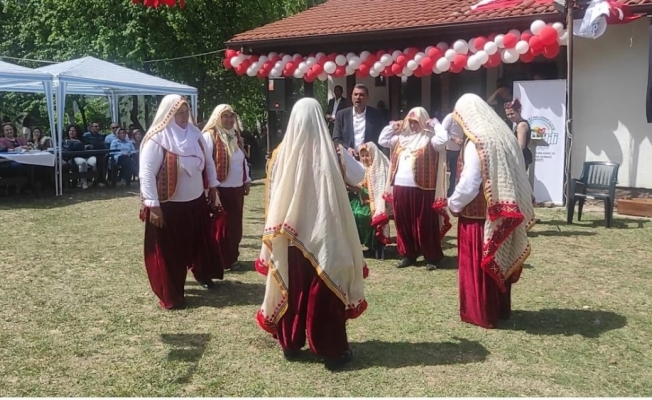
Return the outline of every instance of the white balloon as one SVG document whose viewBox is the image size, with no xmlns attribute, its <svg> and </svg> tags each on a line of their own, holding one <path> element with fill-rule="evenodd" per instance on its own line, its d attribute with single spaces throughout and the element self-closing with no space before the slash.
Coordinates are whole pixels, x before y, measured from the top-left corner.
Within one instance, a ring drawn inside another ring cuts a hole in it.
<svg viewBox="0 0 652 400">
<path fill-rule="evenodd" d="M 506 49 L 502 52 L 501 57 L 504 63 L 511 64 L 517 62 L 519 58 L 519 54 L 517 53 L 515 49 Z"/>
<path fill-rule="evenodd" d="M 370 71 L 369 75 L 374 78 L 378 77 L 378 75 L 379 77 L 381 72 L 377 70 L 373 69 L 375 70 Z"/>
<path fill-rule="evenodd" d="M 293 57 L 290 55 L 284 55 L 282 59 L 285 63 L 289 62 L 293 60 Z"/>
<path fill-rule="evenodd" d="M 465 55 L 468 53 L 469 49 L 468 43 L 464 40 L 459 39 L 455 43 L 454 41 L 453 48 L 457 54 L 461 54 Z"/>
<path fill-rule="evenodd" d="M 558 37 L 558 43 L 563 46 L 566 46 L 568 43 L 568 31 L 564 30 L 562 34 Z"/>
<path fill-rule="evenodd" d="M 498 49 L 497 45 L 493 42 L 487 42 L 484 47 L 484 51 L 490 56 L 495 54 L 498 50 Z"/>
<path fill-rule="evenodd" d="M 342 66 L 346 65 L 347 61 L 347 60 L 346 56 L 340 54 L 336 57 L 335 62 L 337 66 Z"/>
<path fill-rule="evenodd" d="M 560 35 L 563 33 L 564 29 L 564 24 L 560 22 L 555 22 L 552 26 L 553 28 L 557 30 L 557 31 Z"/>
<path fill-rule="evenodd" d="M 366 61 L 370 54 L 370 52 L 365 50 L 366 51 L 364 51 L 360 53 L 360 58 L 362 61 Z"/>
<path fill-rule="evenodd" d="M 467 62 L 467 66 L 469 70 L 473 71 L 477 71 L 482 65 L 482 64 L 477 56 L 478 55 L 472 55 L 468 58 Z"/>
<path fill-rule="evenodd" d="M 325 57 L 325 53 L 321 52 L 319 52 L 315 55 L 315 58 L 318 62 L 321 58 Z"/>
<path fill-rule="evenodd" d="M 381 57 L 380 61 L 383 66 L 386 67 L 390 66 L 393 62 L 393 56 L 389 54 L 385 54 Z"/>
<path fill-rule="evenodd" d="M 477 60 L 481 63 L 479 64 L 485 64 L 489 59 L 489 55 L 483 50 L 479 50 L 475 55 Z"/>
<path fill-rule="evenodd" d="M 298 79 L 302 79 L 304 77 L 305 73 L 298 68 L 296 68 L 293 74 L 294 78 Z"/>
<path fill-rule="evenodd" d="M 406 68 L 410 70 L 411 71 L 415 71 L 419 66 L 419 65 L 415 60 L 411 60 L 409 61 L 408 62 Z"/>
<path fill-rule="evenodd" d="M 516 52 L 521 55 L 527 53 L 529 50 L 529 45 L 527 41 L 522 40 L 518 42 L 515 47 Z"/>
<path fill-rule="evenodd" d="M 457 53 L 454 49 L 447 49 L 445 53 L 445 58 L 449 61 L 451 62 L 454 61 L 455 57 L 456 57 Z"/>
<path fill-rule="evenodd" d="M 412 76 L 413 74 L 413 70 L 411 70 L 407 67 L 405 67 L 402 72 L 402 75 L 406 77 Z"/>
<path fill-rule="evenodd" d="M 425 53 L 421 52 L 420 52 L 415 55 L 414 60 L 415 62 L 420 63 L 423 58 L 425 57 Z"/>
<path fill-rule="evenodd" d="M 408 80 L 408 76 L 401 76 L 401 81 L 402 83 L 406 83 Z"/>
<path fill-rule="evenodd" d="M 261 65 L 268 61 L 268 57 L 265 55 L 261 55 L 263 56 L 260 56 L 258 61 Z"/>
<path fill-rule="evenodd" d="M 356 68 L 352 67 L 350 65 L 346 67 L 346 75 L 349 76 L 355 74 L 356 70 Z"/>
<path fill-rule="evenodd" d="M 253 62 L 250 67 L 253 71 L 257 73 L 260 68 L 263 65 L 258 62 Z"/>
<path fill-rule="evenodd" d="M 355 70 L 356 69 L 360 66 L 361 62 L 361 60 L 360 58 L 356 56 L 349 61 L 348 65 Z"/>
<path fill-rule="evenodd" d="M 443 72 L 436 67 L 438 66 L 434 66 L 433 69 L 433 73 L 436 74 L 440 74 Z"/>
<path fill-rule="evenodd" d="M 521 35 L 522 36 L 526 34 L 532 36 L 532 31 L 529 29 L 527 29 L 523 31 Z"/>
<path fill-rule="evenodd" d="M 434 46 L 427 46 L 424 51 L 425 54 L 428 54 L 430 50 L 434 48 Z"/>
<path fill-rule="evenodd" d="M 512 29 L 507 33 L 509 33 L 513 35 L 518 39 L 516 40 L 520 40 L 521 36 L 521 32 L 517 29 Z"/>
<path fill-rule="evenodd" d="M 351 60 L 352 58 L 358 56 L 354 53 L 352 52 L 348 52 L 350 53 L 347 53 L 346 58 L 347 62 Z"/>
<path fill-rule="evenodd" d="M 447 43 L 443 42 L 440 42 L 435 46 L 444 52 L 449 49 L 449 45 Z"/>
<path fill-rule="evenodd" d="M 396 60 L 401 54 L 403 54 L 403 52 L 399 50 L 395 50 L 392 54 L 393 61 L 397 61 Z"/>
<path fill-rule="evenodd" d="M 313 66 L 316 62 L 316 57 L 308 57 L 306 60 L 307 67 L 309 67 Z"/>
<path fill-rule="evenodd" d="M 282 61 L 277 61 L 274 67 L 275 68 L 280 70 L 284 70 L 283 69 L 286 63 Z"/>
<path fill-rule="evenodd" d="M 278 56 L 278 53 L 276 52 L 270 52 L 268 55 L 268 59 L 272 59 Z"/>
<path fill-rule="evenodd" d="M 332 74 L 336 71 L 337 67 L 336 63 L 331 61 L 329 61 L 325 63 L 323 67 L 324 72 L 328 74 Z"/>
<path fill-rule="evenodd" d="M 247 70 L 246 73 L 249 77 L 253 77 L 256 76 L 257 72 L 250 66 Z"/>
<path fill-rule="evenodd" d="M 500 34 L 495 37 L 494 42 L 498 48 L 504 48 L 504 35 Z"/>
<path fill-rule="evenodd" d="M 270 75 L 273 77 L 280 77 L 282 74 L 282 70 L 275 68 L 274 68 L 270 71 Z"/>
<path fill-rule="evenodd" d="M 292 59 L 301 58 L 303 58 L 301 54 L 297 53 L 295 53 L 292 57 Z"/>
<path fill-rule="evenodd" d="M 477 53 L 478 49 L 475 46 L 474 41 L 475 43 L 475 38 L 471 38 L 468 43 L 469 51 L 474 54 Z"/>
<path fill-rule="evenodd" d="M 443 57 L 438 60 L 437 61 L 435 67 L 439 70 L 443 72 L 445 72 L 449 70 L 451 63 L 447 58 L 443 58 Z"/>
<path fill-rule="evenodd" d="M 321 81 L 326 81 L 328 78 L 328 74 L 324 72 L 323 72 L 318 75 L 318 79 Z"/>
<path fill-rule="evenodd" d="M 532 34 L 537 35 L 539 34 L 542 28 L 546 26 L 546 24 L 545 22 L 540 20 L 535 20 L 531 25 L 530 29 L 532 33 Z"/>
<path fill-rule="evenodd" d="M 232 66 L 235 67 L 239 66 L 240 65 L 242 61 L 236 56 L 233 56 L 230 61 Z"/>
<path fill-rule="evenodd" d="M 306 61 L 301 61 L 297 67 L 297 70 L 299 70 L 305 74 L 308 68 L 308 65 Z"/>
</svg>

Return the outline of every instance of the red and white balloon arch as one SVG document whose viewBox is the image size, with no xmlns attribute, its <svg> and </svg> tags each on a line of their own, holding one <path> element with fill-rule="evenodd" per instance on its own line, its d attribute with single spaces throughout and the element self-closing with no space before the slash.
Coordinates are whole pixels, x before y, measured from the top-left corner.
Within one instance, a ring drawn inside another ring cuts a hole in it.
<svg viewBox="0 0 652 400">
<path fill-rule="evenodd" d="M 497 67 L 500 63 L 532 62 L 536 56 L 542 55 L 547 58 L 554 58 L 559 54 L 561 46 L 566 46 L 569 34 L 562 23 L 547 24 L 543 21 L 537 20 L 531 24 L 530 29 L 522 32 L 515 29 L 503 34 L 492 34 L 487 37 L 479 36 L 468 41 L 458 40 L 451 44 L 441 42 L 422 50 L 412 47 L 401 50 L 381 50 L 375 53 L 368 52 L 341 54 L 332 53 L 327 55 L 322 52 L 305 56 L 298 54 L 291 55 L 273 52 L 263 55 L 246 55 L 228 48 L 223 64 L 226 69 L 232 69 L 239 75 L 256 76 L 262 79 L 266 77 L 292 77 L 310 82 L 316 79 L 324 81 L 330 77 L 343 77 L 355 74 L 358 78 L 384 76 L 419 77 L 446 72 L 458 73 L 465 69 L 475 71 L 482 67 L 489 68 Z"/>
</svg>

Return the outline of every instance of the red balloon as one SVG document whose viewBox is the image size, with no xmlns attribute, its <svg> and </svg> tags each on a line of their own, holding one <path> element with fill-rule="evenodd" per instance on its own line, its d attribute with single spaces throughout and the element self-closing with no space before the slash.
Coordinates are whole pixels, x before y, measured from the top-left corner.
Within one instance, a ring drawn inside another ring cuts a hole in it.
<svg viewBox="0 0 652 400">
<path fill-rule="evenodd" d="M 376 58 L 379 59 L 385 54 L 387 53 L 383 50 L 378 50 L 376 54 Z"/>
<path fill-rule="evenodd" d="M 237 52 L 235 50 L 231 49 L 227 49 L 225 53 L 225 57 L 228 59 L 232 59 L 230 58 L 237 56 Z"/>
<path fill-rule="evenodd" d="M 478 50 L 483 50 L 488 40 L 487 38 L 483 36 L 478 36 L 480 37 L 476 37 L 474 41 L 474 47 Z"/>
<path fill-rule="evenodd" d="M 521 55 L 520 56 L 520 61 L 524 63 L 529 63 L 533 61 L 535 57 L 529 50 L 528 52 Z"/>
<path fill-rule="evenodd" d="M 468 58 L 466 55 L 458 54 L 457 54 L 454 59 L 453 64 L 454 65 L 458 68 L 460 68 L 460 72 L 467 64 Z"/>
<path fill-rule="evenodd" d="M 267 76 L 266 71 L 265 72 L 262 68 L 257 72 L 257 76 L 262 79 L 263 79 Z"/>
<path fill-rule="evenodd" d="M 538 36 L 534 36 L 529 39 L 529 44 L 531 51 L 532 49 L 533 54 L 537 55 L 541 53 L 544 49 L 544 45 L 541 41 L 541 40 Z"/>
<path fill-rule="evenodd" d="M 544 46 L 548 46 L 552 45 L 557 42 L 558 38 L 558 33 L 556 29 L 551 26 L 547 25 L 542 28 L 538 36 L 543 44 Z"/>
<path fill-rule="evenodd" d="M 314 64 L 311 69 L 312 70 L 314 75 L 316 76 L 322 73 L 323 71 L 323 66 L 320 64 Z"/>
<path fill-rule="evenodd" d="M 264 63 L 262 69 L 263 69 L 268 73 L 273 68 L 275 63 L 272 62 L 272 61 L 268 61 Z"/>
<path fill-rule="evenodd" d="M 461 67 L 455 64 L 451 64 L 449 71 L 453 73 L 458 73 L 462 71 L 464 67 L 463 66 Z"/>
<path fill-rule="evenodd" d="M 498 52 L 494 54 L 489 56 L 489 59 L 484 65 L 485 68 L 490 68 L 497 67 L 501 62 L 501 57 L 500 52 Z"/>
<path fill-rule="evenodd" d="M 422 68 L 418 68 L 413 72 L 413 76 L 419 78 L 423 77 L 423 73 L 421 69 Z"/>
<path fill-rule="evenodd" d="M 403 68 L 399 63 L 395 63 L 391 65 L 391 71 L 396 75 L 402 74 L 401 73 L 403 69 Z"/>
<path fill-rule="evenodd" d="M 336 58 L 338 54 L 333 52 L 334 53 L 330 53 L 327 57 L 327 60 L 325 61 L 335 61 Z"/>
<path fill-rule="evenodd" d="M 434 66 L 434 60 L 429 57 L 424 57 L 421 61 L 420 65 L 423 70 L 428 70 L 432 71 L 432 70 Z"/>
<path fill-rule="evenodd" d="M 505 48 L 510 49 L 514 48 L 518 42 L 518 38 L 513 34 L 509 33 L 504 36 L 503 43 Z"/>
<path fill-rule="evenodd" d="M 406 53 L 410 59 L 413 59 L 415 55 L 419 52 L 419 49 L 415 47 L 411 47 L 409 48 L 408 48 Z"/>
<path fill-rule="evenodd" d="M 443 56 L 443 52 L 438 48 L 437 47 L 433 47 L 428 51 L 427 56 L 430 57 L 433 61 L 437 60 Z"/>
<path fill-rule="evenodd" d="M 491 33 L 488 37 L 488 41 L 494 41 L 498 34 L 496 33 Z"/>
<path fill-rule="evenodd" d="M 346 76 L 346 67 L 342 66 L 338 66 L 336 69 L 335 73 L 333 75 L 336 77 L 342 77 Z"/>
<path fill-rule="evenodd" d="M 394 75 L 394 73 L 391 66 L 390 67 L 386 67 L 381 73 L 384 77 L 390 77 Z"/>
<path fill-rule="evenodd" d="M 242 75 L 245 73 L 246 73 L 248 67 L 243 64 L 245 63 L 238 65 L 235 69 L 235 70 L 238 75 Z"/>
<path fill-rule="evenodd" d="M 398 56 L 396 60 L 396 64 L 398 64 L 401 68 L 401 69 L 407 65 L 407 63 L 409 60 L 408 56 L 404 54 L 402 54 Z"/>
<path fill-rule="evenodd" d="M 293 71 L 287 70 L 289 69 L 284 69 L 282 73 L 284 77 L 289 77 L 293 76 Z"/>
<path fill-rule="evenodd" d="M 313 82 L 315 79 L 316 78 L 312 75 L 308 73 L 304 75 L 304 80 L 309 83 Z"/>
<path fill-rule="evenodd" d="M 358 72 L 360 72 L 365 76 L 369 74 L 370 69 L 369 65 L 365 64 L 361 64 L 358 68 Z"/>
<path fill-rule="evenodd" d="M 363 70 L 359 69 L 356 72 L 356 77 L 360 78 L 364 78 L 368 76 L 367 70 L 367 72 L 363 72 Z"/>
<path fill-rule="evenodd" d="M 284 69 L 292 72 L 293 73 L 297 66 L 296 66 L 294 62 L 291 61 L 286 64 Z"/>
<path fill-rule="evenodd" d="M 227 70 L 232 68 L 231 62 L 230 61 L 230 57 L 229 59 L 228 57 L 223 60 L 223 65 L 226 70 L 227 68 Z"/>
<path fill-rule="evenodd" d="M 377 60 L 378 62 L 376 55 L 372 54 L 371 53 L 365 61 L 364 64 L 367 64 L 368 66 L 372 66 L 374 65 Z"/>
<path fill-rule="evenodd" d="M 417 69 L 420 70 L 422 75 L 424 76 L 428 76 L 432 74 L 433 72 L 433 68 L 426 68 L 422 66 L 421 67 Z M 434 64 L 433 62 L 433 66 L 434 68 Z"/>
<path fill-rule="evenodd" d="M 296 56 L 293 60 L 295 64 L 299 65 L 298 64 L 303 61 L 303 57 L 301 56 Z"/>
<path fill-rule="evenodd" d="M 521 34 L 521 40 L 528 42 L 531 37 L 533 37 L 534 36 L 530 33 L 525 32 Z"/>
<path fill-rule="evenodd" d="M 545 57 L 551 59 L 557 57 L 560 51 L 560 45 L 556 42 L 554 42 L 554 44 L 547 46 L 544 47 L 543 53 Z"/>
</svg>

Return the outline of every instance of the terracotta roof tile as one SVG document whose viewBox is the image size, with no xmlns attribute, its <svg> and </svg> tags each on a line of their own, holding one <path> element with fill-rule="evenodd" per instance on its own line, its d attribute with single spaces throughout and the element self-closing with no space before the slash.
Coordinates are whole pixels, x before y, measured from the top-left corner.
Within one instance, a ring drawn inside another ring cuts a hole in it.
<svg viewBox="0 0 652 400">
<path fill-rule="evenodd" d="M 249 31 L 238 34 L 231 39 L 228 44 L 257 41 L 278 40 L 303 37 L 371 32 L 389 30 L 395 30 L 460 23 L 485 21 L 495 19 L 555 13 L 553 5 L 541 5 L 532 0 L 526 0 L 519 6 L 507 9 L 481 12 L 470 12 L 471 5 L 475 4 L 480 0 L 403 0 L 399 2 L 391 0 L 329 0 L 324 3 L 303 12 Z M 617 0 L 630 5 L 652 5 L 652 0 Z M 390 2 L 395 4 L 388 7 Z"/>
</svg>

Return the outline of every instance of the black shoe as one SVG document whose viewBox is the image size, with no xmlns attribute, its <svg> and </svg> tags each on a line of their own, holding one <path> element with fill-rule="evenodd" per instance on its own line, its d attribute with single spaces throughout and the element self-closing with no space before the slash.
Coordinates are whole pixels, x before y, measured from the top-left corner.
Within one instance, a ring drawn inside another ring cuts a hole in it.
<svg viewBox="0 0 652 400">
<path fill-rule="evenodd" d="M 202 287 L 206 289 L 213 289 L 217 286 L 216 285 L 212 280 L 206 280 L 208 281 L 203 281 L 199 282 Z"/>
<path fill-rule="evenodd" d="M 335 371 L 339 369 L 347 364 L 352 361 L 352 352 L 348 349 L 340 358 L 332 360 L 327 360 L 325 363 L 325 367 L 330 371 Z"/>
<path fill-rule="evenodd" d="M 375 249 L 375 258 L 378 260 L 383 260 L 385 259 L 384 252 L 384 246 L 382 246 Z"/>
<path fill-rule="evenodd" d="M 403 258 L 403 260 L 397 266 L 396 264 L 396 268 L 405 268 L 411 266 L 415 264 L 415 260 L 414 260 L 407 258 Z"/>
<path fill-rule="evenodd" d="M 289 350 L 283 349 L 283 354 L 284 358 L 288 361 L 296 361 L 300 358 L 301 354 L 302 353 L 298 350 Z"/>
</svg>

